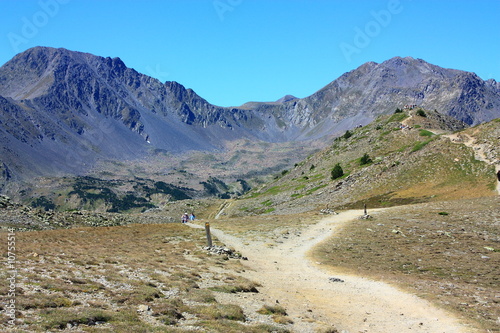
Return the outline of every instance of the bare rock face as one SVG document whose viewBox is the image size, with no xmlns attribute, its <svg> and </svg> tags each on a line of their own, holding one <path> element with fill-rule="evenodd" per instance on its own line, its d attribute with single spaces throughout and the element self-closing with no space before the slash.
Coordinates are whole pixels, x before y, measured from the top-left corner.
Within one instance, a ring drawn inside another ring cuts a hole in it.
<svg viewBox="0 0 500 333">
<path fill-rule="evenodd" d="M 161 82 L 127 67 L 120 58 L 107 58 L 62 49 L 35 47 L 17 55 L 0 68 L 0 161 L 3 165 L 3 174 L 20 178 L 31 176 L 86 172 L 98 159 L 111 159 L 122 160 L 142 157 L 155 150 L 179 153 L 189 150 L 215 150 L 221 148 L 221 142 L 239 139 L 260 140 L 275 142 L 313 140 L 341 133 L 358 125 L 365 125 L 381 114 L 387 114 L 406 104 L 413 104 L 451 116 L 470 125 L 481 123 L 500 116 L 500 85 L 494 80 L 483 81 L 476 74 L 435 66 L 418 59 L 396 57 L 380 64 L 369 62 L 345 74 L 310 96 L 300 99 L 288 95 L 277 101 L 268 103 L 252 102 L 240 107 L 220 107 L 211 104 L 191 90 L 176 82 Z"/>
</svg>

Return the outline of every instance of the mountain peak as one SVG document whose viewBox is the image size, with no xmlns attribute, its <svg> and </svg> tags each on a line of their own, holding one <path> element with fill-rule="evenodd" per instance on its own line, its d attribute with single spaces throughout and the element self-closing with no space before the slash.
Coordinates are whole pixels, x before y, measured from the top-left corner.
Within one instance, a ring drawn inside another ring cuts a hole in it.
<svg viewBox="0 0 500 333">
<path fill-rule="evenodd" d="M 297 97 L 287 94 L 289 95 L 286 95 L 282 97 L 275 102 L 279 103 L 283 103 L 293 100 L 297 99 Z"/>
<path fill-rule="evenodd" d="M 430 64 L 421 59 L 416 59 L 410 56 L 403 57 L 397 56 L 380 63 L 382 64 L 380 65 L 393 67 L 402 66 L 428 64 Z"/>
</svg>

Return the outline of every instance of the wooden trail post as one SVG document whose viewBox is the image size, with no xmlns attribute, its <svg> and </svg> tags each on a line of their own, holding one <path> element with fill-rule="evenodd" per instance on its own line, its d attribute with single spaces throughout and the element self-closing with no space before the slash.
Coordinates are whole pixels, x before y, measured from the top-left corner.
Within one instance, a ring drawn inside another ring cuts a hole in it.
<svg viewBox="0 0 500 333">
<path fill-rule="evenodd" d="M 364 215 L 360 218 L 365 219 L 370 219 L 372 218 L 369 214 L 368 216 L 367 210 L 367 206 L 365 202 L 364 207 Z"/>
<path fill-rule="evenodd" d="M 206 222 L 205 224 L 205 228 L 207 240 L 207 246 L 211 248 L 212 246 L 212 242 L 210 230 L 210 226 L 209 222 Z"/>
</svg>

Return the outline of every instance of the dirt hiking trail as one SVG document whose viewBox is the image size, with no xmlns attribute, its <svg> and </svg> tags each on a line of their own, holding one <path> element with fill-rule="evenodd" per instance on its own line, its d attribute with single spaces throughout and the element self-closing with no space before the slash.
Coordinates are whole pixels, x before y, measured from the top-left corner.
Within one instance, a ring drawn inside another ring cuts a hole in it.
<svg viewBox="0 0 500 333">
<path fill-rule="evenodd" d="M 468 147 L 473 149 L 476 160 L 482 161 L 495 167 L 495 173 L 500 173 L 500 161 L 488 157 L 485 152 L 485 146 L 477 143 L 475 138 L 468 134 L 462 133 L 452 134 L 443 136 L 451 140 L 454 143 L 463 144 Z M 496 188 L 499 195 L 500 195 L 500 179 L 498 179 Z"/>
<path fill-rule="evenodd" d="M 414 295 L 406 293 L 385 283 L 356 276 L 340 274 L 332 267 L 321 266 L 311 261 L 309 254 L 313 247 L 330 237 L 343 225 L 363 215 L 362 210 L 353 210 L 329 216 L 303 230 L 298 234 L 285 238 L 277 246 L 269 247 L 261 241 L 242 240 L 212 227 L 212 233 L 227 246 L 234 248 L 248 258 L 244 263 L 248 268 L 243 274 L 244 277 L 261 284 L 258 296 L 244 296 L 245 300 L 239 304 L 247 313 L 258 309 L 247 309 L 252 306 L 251 297 L 257 297 L 261 302 L 263 297 L 267 297 L 270 305 L 277 303 L 286 309 L 289 316 L 294 321 L 293 332 L 318 332 L 316 328 L 335 327 L 340 333 L 356 333 L 360 332 L 381 333 L 423 332 L 430 333 L 445 333 L 475 332 L 461 322 L 451 314 Z M 370 214 L 377 214 L 374 209 Z"/>
</svg>

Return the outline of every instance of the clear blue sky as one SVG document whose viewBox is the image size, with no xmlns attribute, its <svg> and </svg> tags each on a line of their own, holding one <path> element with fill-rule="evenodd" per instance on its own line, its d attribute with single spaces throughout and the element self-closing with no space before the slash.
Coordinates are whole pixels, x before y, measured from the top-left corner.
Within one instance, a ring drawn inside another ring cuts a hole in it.
<svg viewBox="0 0 500 333">
<path fill-rule="evenodd" d="M 193 90 L 213 104 L 224 106 L 240 105 L 248 101 L 273 101 L 287 94 L 303 97 L 310 95 L 338 77 L 368 61 L 382 62 L 395 56 L 413 56 L 443 67 L 475 72 L 482 78 L 500 80 L 500 0 L 494 0 L 364 0 L 352 1 L 320 0 L 41 0 L 0 0 L 0 64 L 5 63 L 16 54 L 34 46 L 63 47 L 72 50 L 86 52 L 101 56 L 120 57 L 127 66 L 164 81 L 176 81 Z"/>
</svg>

